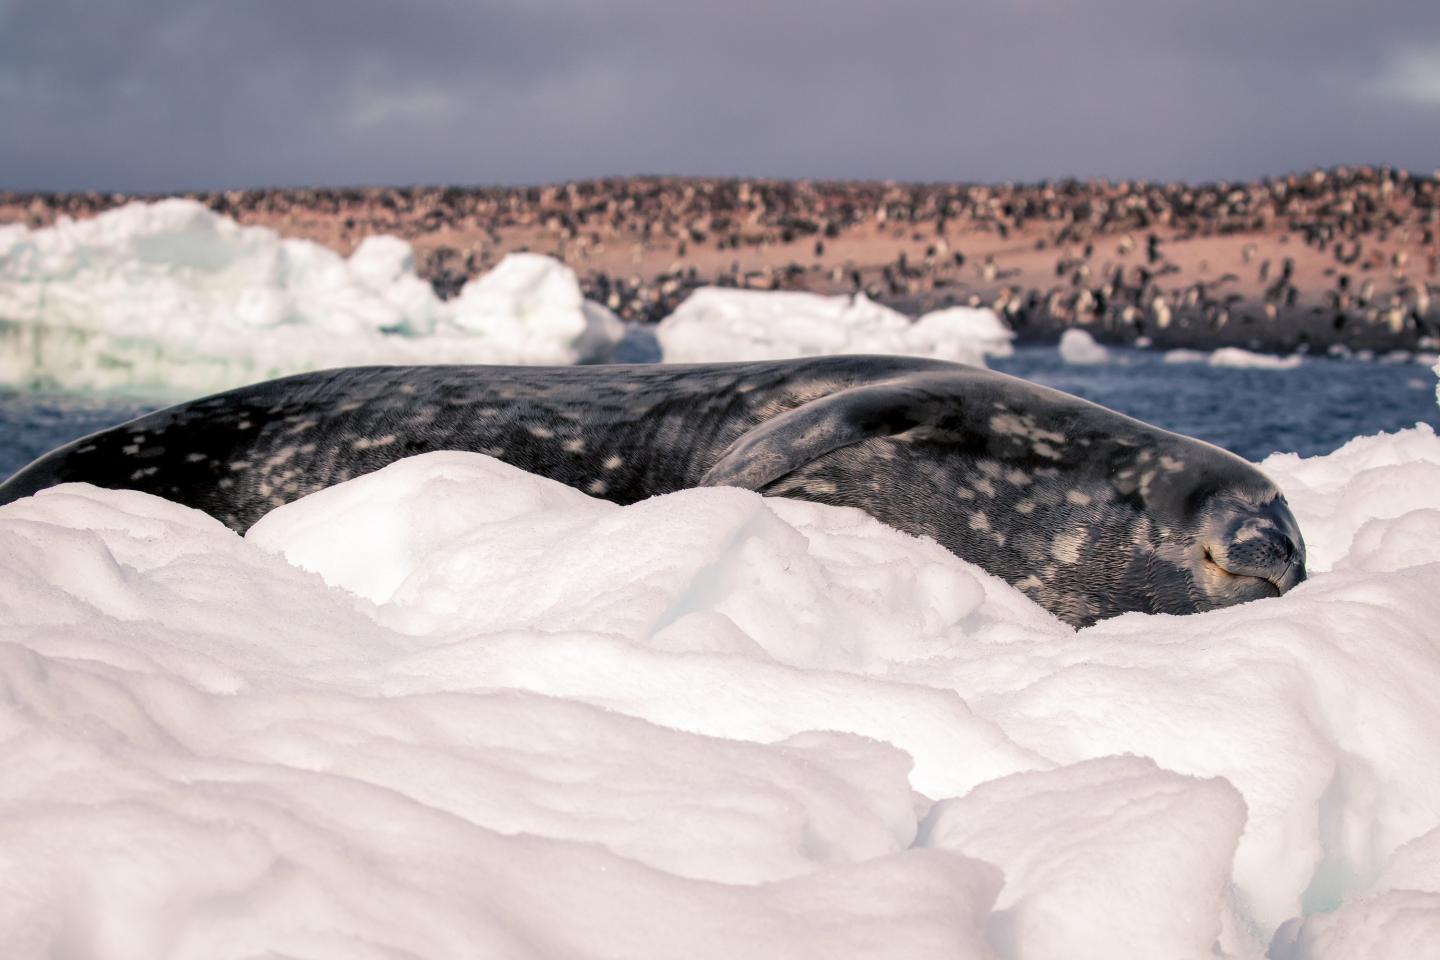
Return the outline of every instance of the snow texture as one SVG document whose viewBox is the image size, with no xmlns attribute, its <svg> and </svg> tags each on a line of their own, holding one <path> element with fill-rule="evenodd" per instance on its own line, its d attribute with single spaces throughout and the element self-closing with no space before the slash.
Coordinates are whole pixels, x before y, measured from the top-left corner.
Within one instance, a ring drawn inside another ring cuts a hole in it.
<svg viewBox="0 0 1440 960">
<path fill-rule="evenodd" d="M 863 353 L 924 356 L 984 366 L 986 356 L 1010 356 L 1013 333 L 987 308 L 954 307 L 928 313 L 915 320 L 857 294 L 853 296 L 824 296 L 802 292 L 772 292 L 710 287 L 697 290 L 657 326 L 656 335 L 666 362 L 741 361 L 775 359 L 814 355 Z"/>
<path fill-rule="evenodd" d="M 457 299 L 443 303 L 415 272 L 410 244 L 389 236 L 369 237 L 347 259 L 314 242 L 281 238 L 268 228 L 241 226 L 192 200 L 170 199 L 152 203 L 135 202 L 78 222 L 62 217 L 56 225 L 32 231 L 17 225 L 0 230 L 0 383 L 75 388 L 122 388 L 195 394 L 297 372 L 346 365 L 426 362 L 561 364 L 607 359 L 624 333 L 620 321 L 603 306 L 583 300 L 574 272 L 554 259 L 532 254 L 510 254 L 490 273 L 466 285 Z"/>
<path fill-rule="evenodd" d="M 1244 958 L 1377 960 L 1424 955 L 1440 938 L 1440 437 L 1423 428 L 1356 440 L 1327 457 L 1272 456 L 1263 466 L 1286 491 L 1313 550 L 1313 578 L 1284 597 L 1188 617 L 1127 615 L 1076 633 L 982 570 L 854 511 L 724 489 L 687 490 L 621 508 L 473 453 L 428 453 L 277 509 L 241 539 L 207 516 L 147 495 L 67 484 L 0 509 L 0 935 L 9 957 L 549 957 Z"/>
</svg>

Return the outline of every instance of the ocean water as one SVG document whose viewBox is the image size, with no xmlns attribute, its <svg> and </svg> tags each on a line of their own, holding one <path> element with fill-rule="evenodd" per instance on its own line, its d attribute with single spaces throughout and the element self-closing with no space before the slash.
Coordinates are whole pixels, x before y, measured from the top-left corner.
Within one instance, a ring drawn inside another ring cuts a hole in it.
<svg viewBox="0 0 1440 960">
<path fill-rule="evenodd" d="M 1088 366 L 1066 364 L 1052 347 L 1022 347 L 1011 357 L 990 361 L 993 368 L 1080 396 L 1159 426 L 1215 443 L 1253 461 L 1279 450 L 1311 456 L 1330 452 L 1355 436 L 1402 429 L 1424 421 L 1440 430 L 1440 412 L 1435 399 L 1435 378 L 1427 367 L 1413 363 L 1379 363 L 1316 358 L 1293 370 L 1260 370 L 1211 367 L 1203 363 L 1165 364 L 1159 352 L 1114 348 L 1108 363 Z M 118 424 L 179 399 L 61 394 L 0 389 L 0 476 L 7 476 L 46 451 L 78 437 Z M 642 344 L 632 344 L 625 359 L 649 359 Z"/>
<path fill-rule="evenodd" d="M 1295 452 L 1308 457 L 1331 452 L 1354 437 L 1409 428 L 1422 421 L 1440 430 L 1440 409 L 1436 402 L 1436 377 L 1428 367 L 1414 362 L 1386 363 L 1324 358 L 1309 359 L 1293 370 L 1273 370 L 1212 367 L 1202 363 L 1166 364 L 1160 352 L 1134 349 L 1110 349 L 1110 362 L 1093 366 L 1065 364 L 1053 348 L 1020 347 L 1012 358 L 991 359 L 992 368 L 1077 395 L 1162 427 L 1214 443 L 1255 462 L 1274 452 Z"/>
</svg>

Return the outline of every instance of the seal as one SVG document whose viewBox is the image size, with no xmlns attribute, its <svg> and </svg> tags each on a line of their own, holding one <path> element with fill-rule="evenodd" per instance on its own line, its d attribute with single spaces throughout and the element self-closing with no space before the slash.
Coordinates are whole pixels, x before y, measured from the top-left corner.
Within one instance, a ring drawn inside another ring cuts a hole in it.
<svg viewBox="0 0 1440 960">
<path fill-rule="evenodd" d="M 987 369 L 913 357 L 833 356 L 757 363 L 587 366 L 554 368 L 457 366 L 351 368 L 287 377 L 171 407 L 58 448 L 0 485 L 0 504 L 69 480 L 144 491 L 204 510 L 240 533 L 276 506 L 422 452 L 444 449 L 480 452 L 621 504 L 689 487 L 727 485 L 863 510 L 895 528 L 930 538 L 1014 585 L 1061 618 L 1078 627 L 1124 612 L 1190 613 L 1283 593 L 1305 578 L 1303 537 L 1280 492 L 1257 468 L 1218 447 L 1165 431 L 1078 398 Z"/>
</svg>

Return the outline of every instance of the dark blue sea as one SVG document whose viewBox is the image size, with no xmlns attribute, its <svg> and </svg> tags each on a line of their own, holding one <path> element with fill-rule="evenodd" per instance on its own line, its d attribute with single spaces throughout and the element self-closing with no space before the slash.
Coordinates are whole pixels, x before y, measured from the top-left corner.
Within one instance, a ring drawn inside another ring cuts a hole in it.
<svg viewBox="0 0 1440 960">
<path fill-rule="evenodd" d="M 1110 362 L 1094 366 L 1066 365 L 1053 347 L 1023 347 L 1011 358 L 991 360 L 993 368 L 1077 395 L 1163 427 L 1218 444 L 1254 461 L 1276 451 L 1295 451 L 1307 456 L 1327 453 L 1356 436 L 1411 427 L 1421 420 L 1440 429 L 1440 414 L 1435 395 L 1435 377 L 1427 367 L 1413 363 L 1382 363 L 1316 358 L 1291 371 L 1218 368 L 1201 363 L 1165 364 L 1159 352 L 1130 349 L 1112 349 Z M 0 476 L 6 476 L 50 448 L 182 399 L 83 395 L 7 390 L 0 387 Z"/>
<path fill-rule="evenodd" d="M 1411 362 L 1391 363 L 1325 358 L 1306 359 L 1300 367 L 1288 370 L 1242 369 L 1210 366 L 1204 363 L 1165 363 L 1159 351 L 1111 348 L 1109 363 L 1091 366 L 1065 364 L 1054 348 L 1029 347 L 1017 349 L 1015 357 L 991 360 L 990 367 L 1083 397 L 1167 429 L 1215 443 L 1255 462 L 1274 452 L 1296 452 L 1307 457 L 1331 452 L 1354 437 L 1414 427 L 1420 421 L 1440 429 L 1440 410 L 1436 401 L 1436 377 L 1429 367 Z"/>
</svg>

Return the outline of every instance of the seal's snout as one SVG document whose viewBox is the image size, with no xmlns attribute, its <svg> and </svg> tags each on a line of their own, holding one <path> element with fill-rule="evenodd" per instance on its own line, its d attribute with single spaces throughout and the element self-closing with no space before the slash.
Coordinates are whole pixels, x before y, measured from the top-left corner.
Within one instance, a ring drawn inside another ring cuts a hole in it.
<svg viewBox="0 0 1440 960">
<path fill-rule="evenodd" d="M 1246 511 L 1227 526 L 1222 535 L 1206 547 L 1207 558 L 1226 574 L 1266 581 L 1281 595 L 1306 579 L 1304 544 L 1297 523 L 1284 501 L 1278 497 L 1257 510 Z"/>
<path fill-rule="evenodd" d="M 1232 542 L 1222 551 L 1211 553 L 1216 563 L 1227 573 L 1240 576 L 1248 576 L 1269 581 L 1282 593 L 1299 583 L 1306 577 L 1302 549 L 1285 533 L 1273 527 L 1260 530 L 1246 529 L 1242 531 L 1242 538 Z"/>
</svg>

